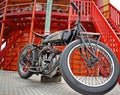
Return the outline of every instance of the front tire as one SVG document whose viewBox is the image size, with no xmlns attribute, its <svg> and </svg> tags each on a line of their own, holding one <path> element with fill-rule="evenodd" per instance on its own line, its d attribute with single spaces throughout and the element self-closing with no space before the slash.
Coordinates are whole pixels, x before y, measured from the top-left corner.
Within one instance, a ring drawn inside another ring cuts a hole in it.
<svg viewBox="0 0 120 95">
<path fill-rule="evenodd" d="M 91 65 L 87 64 L 87 61 L 84 60 L 88 60 L 89 63 L 92 59 L 93 58 L 89 52 L 88 52 L 83 44 L 80 40 L 76 40 L 68 45 L 63 52 L 61 56 L 60 65 L 61 63 L 61 70 L 63 77 L 70 87 L 77 91 L 78 92 L 82 94 L 93 95 L 99 95 L 104 94 L 110 91 L 116 84 L 118 80 L 119 74 L 119 68 L 118 61 L 116 57 L 112 51 L 106 46 L 102 43 L 100 41 L 98 45 L 96 45 L 98 41 L 92 40 L 90 40 L 91 45 L 87 40 L 85 41 L 87 46 L 90 50 L 93 50 L 95 54 L 99 59 L 100 60 L 96 62 Z M 81 52 L 82 50 L 82 56 L 81 54 L 80 50 Z"/>
</svg>

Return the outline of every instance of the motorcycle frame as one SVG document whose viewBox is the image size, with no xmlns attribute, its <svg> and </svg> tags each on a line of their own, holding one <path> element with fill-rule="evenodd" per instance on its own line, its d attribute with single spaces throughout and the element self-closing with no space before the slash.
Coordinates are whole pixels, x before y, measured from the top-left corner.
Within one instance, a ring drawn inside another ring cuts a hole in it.
<svg viewBox="0 0 120 95">
<path fill-rule="evenodd" d="M 80 39 L 82 43 L 85 47 L 85 48 L 91 55 L 94 59 L 92 60 L 94 61 L 98 61 L 98 59 L 95 54 L 95 50 L 92 49 L 91 51 L 87 46 L 86 42 L 84 41 L 88 40 L 89 43 L 88 43 L 91 47 L 91 44 L 89 36 L 97 36 L 97 41 L 96 46 L 98 45 L 101 37 L 101 34 L 99 33 L 90 32 L 86 31 L 86 30 L 82 24 L 80 18 L 80 11 L 76 5 L 72 2 L 71 3 L 71 4 L 75 10 L 76 10 L 78 14 L 78 18 L 75 24 L 75 25 L 76 26 L 68 31 L 73 31 L 73 36 L 71 38 L 70 42 L 64 45 L 67 45 L 75 39 L 76 41 L 76 39 Z M 34 44 L 34 37 L 32 43 L 34 47 L 35 48 L 31 51 L 37 50 L 35 49 L 41 50 L 45 47 L 49 48 L 50 49 L 54 49 L 55 42 L 51 42 L 46 44 L 44 44 L 44 39 L 41 44 L 37 46 L 37 45 Z M 31 68 L 36 68 L 34 67 L 28 67 L 29 69 L 29 71 L 33 72 L 38 74 L 39 73 L 43 74 L 41 73 L 47 68 L 44 68 L 40 71 L 38 72 L 34 70 L 31 70 Z M 49 75 L 53 70 L 54 72 L 54 70 L 59 64 L 60 57 L 59 59 L 56 63 L 54 67 L 53 67 L 49 73 L 46 73 L 46 75 Z M 87 61 L 84 56 L 83 57 L 82 51 L 80 51 L 81 55 L 86 62 L 87 62 Z M 58 51 L 53 51 L 53 53 L 59 52 L 60 53 L 62 52 Z M 44 37 L 39 36 L 40 38 L 45 39 Z M 37 37 L 39 34 L 35 33 Z M 64 43 L 62 39 L 61 38 L 61 42 Z M 33 60 L 36 61 L 38 60 Z M 46 66 L 47 67 L 49 64 Z M 46 35 L 45 37 L 47 37 Z"/>
</svg>

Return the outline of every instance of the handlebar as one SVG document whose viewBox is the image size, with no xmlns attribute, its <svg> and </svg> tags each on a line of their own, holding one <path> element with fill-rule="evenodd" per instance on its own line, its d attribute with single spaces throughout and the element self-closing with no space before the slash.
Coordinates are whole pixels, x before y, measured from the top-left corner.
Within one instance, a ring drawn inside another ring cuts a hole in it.
<svg viewBox="0 0 120 95">
<path fill-rule="evenodd" d="M 72 7 L 77 11 L 79 10 L 75 3 L 73 2 L 71 2 Z"/>
</svg>

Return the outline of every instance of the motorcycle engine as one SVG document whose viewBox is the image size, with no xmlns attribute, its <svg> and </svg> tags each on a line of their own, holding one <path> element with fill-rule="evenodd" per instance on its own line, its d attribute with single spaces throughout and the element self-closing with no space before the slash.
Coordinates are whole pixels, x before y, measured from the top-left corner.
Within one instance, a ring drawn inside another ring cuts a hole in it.
<svg viewBox="0 0 120 95">
<path fill-rule="evenodd" d="M 40 71 L 41 69 L 42 74 L 46 75 L 50 77 L 54 76 L 58 71 L 59 73 L 59 65 L 57 65 L 59 61 L 60 56 L 58 52 L 57 54 L 57 50 L 56 52 L 54 48 L 49 49 L 51 48 L 48 49 L 44 49 L 46 50 L 43 52 L 41 52 L 39 59 L 40 67 Z"/>
</svg>

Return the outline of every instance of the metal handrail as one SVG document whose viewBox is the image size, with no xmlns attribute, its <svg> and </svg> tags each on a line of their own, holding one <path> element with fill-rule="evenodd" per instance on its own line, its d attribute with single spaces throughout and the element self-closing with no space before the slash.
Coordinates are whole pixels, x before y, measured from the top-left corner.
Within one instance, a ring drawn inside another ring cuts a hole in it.
<svg viewBox="0 0 120 95">
<path fill-rule="evenodd" d="M 116 25 L 120 25 L 120 11 L 117 9 L 111 4 L 109 4 L 110 8 L 110 17 L 114 22 Z"/>
<path fill-rule="evenodd" d="M 107 14 L 108 15 L 108 19 L 111 19 L 117 26 L 120 25 L 120 11 L 111 4 L 107 4 L 105 5 L 104 5 L 99 8 L 103 14 L 103 15 Z M 102 10 L 106 7 L 108 7 L 107 10 Z"/>
<path fill-rule="evenodd" d="M 119 48 L 120 44 L 120 40 L 114 31 L 111 27 L 107 20 L 106 19 L 95 4 L 96 3 L 92 2 L 92 6 L 91 6 L 93 10 L 92 11 L 92 15 L 94 22 L 95 25 L 97 30 L 98 30 L 98 33 L 99 31 L 102 35 L 103 40 L 105 44 L 113 50 L 113 51 L 117 56 L 119 60 L 120 63 L 120 55 L 119 57 L 120 51 L 120 46 Z"/>
</svg>

